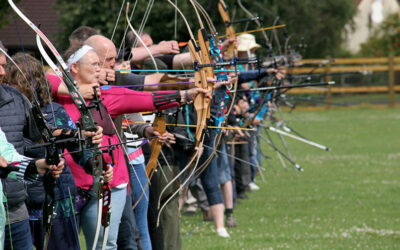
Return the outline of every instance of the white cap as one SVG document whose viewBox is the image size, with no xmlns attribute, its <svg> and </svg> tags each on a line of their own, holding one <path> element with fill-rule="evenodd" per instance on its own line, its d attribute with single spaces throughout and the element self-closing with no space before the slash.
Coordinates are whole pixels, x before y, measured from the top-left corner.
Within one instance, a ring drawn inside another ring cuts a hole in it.
<svg viewBox="0 0 400 250">
<path fill-rule="evenodd" d="M 255 50 L 261 47 L 260 45 L 256 43 L 255 36 L 251 34 L 243 34 L 238 36 L 240 40 L 239 41 L 238 51 L 242 51 L 244 52 L 248 51 Z"/>
</svg>

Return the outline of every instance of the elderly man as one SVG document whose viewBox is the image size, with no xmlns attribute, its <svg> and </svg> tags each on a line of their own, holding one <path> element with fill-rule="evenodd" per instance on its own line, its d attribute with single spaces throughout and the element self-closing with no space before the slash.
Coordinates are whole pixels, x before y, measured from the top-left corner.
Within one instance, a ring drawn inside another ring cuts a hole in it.
<svg viewBox="0 0 400 250">
<path fill-rule="evenodd" d="M 106 84 L 113 83 L 116 85 L 128 85 L 126 84 L 141 85 L 134 88 L 137 90 L 157 90 L 159 86 L 142 86 L 152 84 L 159 83 L 164 74 L 157 73 L 145 76 L 141 75 L 137 75 L 132 73 L 125 74 L 121 74 L 114 69 L 116 61 L 117 53 L 116 47 L 112 41 L 105 37 L 100 35 L 95 35 L 87 39 L 85 43 L 93 48 L 96 52 L 100 60 L 101 68 L 100 72 L 99 83 L 104 85 Z"/>
</svg>

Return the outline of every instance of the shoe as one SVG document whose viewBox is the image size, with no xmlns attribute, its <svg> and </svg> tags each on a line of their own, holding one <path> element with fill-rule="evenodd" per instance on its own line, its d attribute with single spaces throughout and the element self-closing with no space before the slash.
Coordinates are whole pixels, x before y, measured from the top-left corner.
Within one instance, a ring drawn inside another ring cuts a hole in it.
<svg viewBox="0 0 400 250">
<path fill-rule="evenodd" d="M 237 197 L 239 199 L 248 199 L 248 197 L 244 191 L 239 193 L 238 192 Z"/>
<path fill-rule="evenodd" d="M 217 233 L 219 237 L 228 238 L 230 238 L 230 235 L 229 234 L 224 227 L 220 228 L 217 228 Z"/>
<path fill-rule="evenodd" d="M 254 190 L 252 191 L 258 190 L 261 188 L 253 182 L 252 182 L 250 183 L 249 184 L 250 190 Z"/>
<path fill-rule="evenodd" d="M 233 214 L 229 214 L 228 216 L 227 214 L 226 221 L 226 225 L 228 228 L 232 228 L 237 226 L 237 223 L 233 216 Z"/>
<path fill-rule="evenodd" d="M 213 221 L 213 217 L 210 210 L 206 211 L 203 211 L 203 221 Z"/>
</svg>

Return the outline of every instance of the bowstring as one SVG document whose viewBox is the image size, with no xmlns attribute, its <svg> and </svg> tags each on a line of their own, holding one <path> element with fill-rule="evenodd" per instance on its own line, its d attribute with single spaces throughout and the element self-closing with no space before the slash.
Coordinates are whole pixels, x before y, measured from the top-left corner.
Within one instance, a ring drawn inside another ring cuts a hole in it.
<svg viewBox="0 0 400 250">
<path fill-rule="evenodd" d="M 150 0 L 148 3 L 148 4 L 145 11 L 144 16 L 139 27 L 138 32 L 140 35 L 143 32 L 145 24 L 146 24 L 150 14 L 152 8 L 154 3 L 154 0 Z M 134 47 L 136 47 L 138 42 L 139 37 L 137 36 L 134 43 Z"/>
<path fill-rule="evenodd" d="M 114 37 L 117 27 L 119 20 L 121 16 L 122 11 L 126 0 L 123 0 L 123 4 L 122 2 L 121 6 L 116 22 L 114 26 L 114 27 L 110 40 L 112 41 Z"/>
<path fill-rule="evenodd" d="M 130 165 L 135 175 L 139 182 L 143 193 L 145 193 L 145 189 L 141 183 L 140 180 L 139 176 L 136 171 L 134 167 L 128 162 L 128 165 Z M 115 131 L 119 141 L 121 142 L 123 141 L 116 128 L 114 123 L 113 122 L 113 127 Z M 123 151 L 123 153 L 127 156 L 129 155 L 125 146 L 121 145 L 121 147 Z M 109 113 L 107 112 L 109 119 L 113 120 L 112 119 Z M 130 130 L 131 133 L 133 134 L 130 128 L 130 126 L 128 126 Z M 144 195 L 147 200 L 148 200 L 148 197 L 145 195 Z M 124 113 L 124 118 L 126 118 L 126 116 Z"/>
<path fill-rule="evenodd" d="M 125 42 L 126 35 L 129 27 L 126 24 L 126 27 L 124 29 L 124 34 L 121 41 L 120 45 L 118 49 L 119 49 L 120 52 L 123 46 L 125 48 L 126 45 Z M 129 18 L 129 20 L 132 20 L 132 18 L 136 8 L 138 0 L 136 0 L 132 10 L 131 14 Z"/>
<path fill-rule="evenodd" d="M 137 179 L 141 189 L 144 194 L 143 194 L 146 200 L 149 201 L 149 199 L 145 193 L 147 187 L 145 188 L 142 184 L 140 180 L 139 176 L 136 170 L 133 165 L 128 162 L 128 163 L 132 169 Z M 135 134 L 132 130 L 130 125 L 128 123 L 128 128 L 130 133 L 133 134 Z M 124 146 L 123 149 L 124 153 L 128 156 L 128 153 L 126 148 Z M 123 115 L 125 120 L 128 120 L 126 116 L 126 114 Z M 142 148 L 142 146 L 139 147 Z M 139 148 L 138 149 L 139 151 Z M 129 157 L 128 158 L 129 160 Z"/>
<path fill-rule="evenodd" d="M 177 11 L 175 8 L 174 15 L 174 38 L 176 41 L 177 37 Z M 178 0 L 175 0 L 175 5 L 177 5 Z"/>
</svg>

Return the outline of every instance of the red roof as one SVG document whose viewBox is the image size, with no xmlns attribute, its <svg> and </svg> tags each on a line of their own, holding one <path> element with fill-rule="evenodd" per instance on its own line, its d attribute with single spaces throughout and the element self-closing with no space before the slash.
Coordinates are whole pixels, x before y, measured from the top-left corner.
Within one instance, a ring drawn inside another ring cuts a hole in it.
<svg viewBox="0 0 400 250">
<path fill-rule="evenodd" d="M 17 5 L 20 10 L 37 26 L 41 23 L 40 29 L 50 40 L 53 44 L 55 41 L 55 34 L 61 31 L 60 27 L 57 23 L 57 14 L 54 6 L 57 0 L 21 0 Z M 0 29 L 0 39 L 7 48 L 21 48 L 20 42 L 18 36 L 19 32 L 23 45 L 28 49 L 36 48 L 35 34 L 33 31 L 10 7 L 9 9 L 12 13 L 10 20 L 11 20 L 9 25 Z"/>
</svg>

